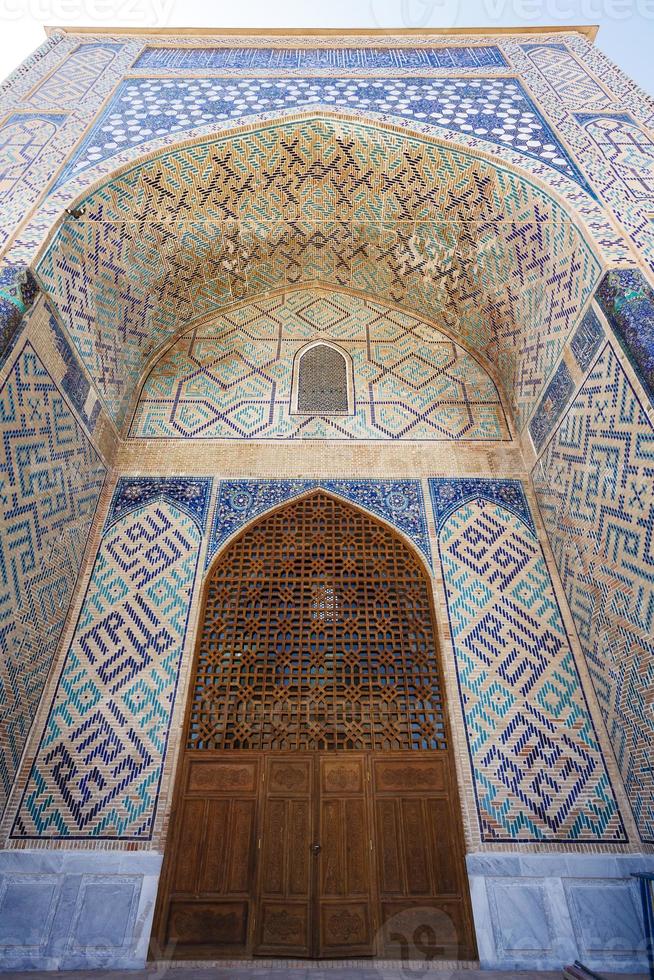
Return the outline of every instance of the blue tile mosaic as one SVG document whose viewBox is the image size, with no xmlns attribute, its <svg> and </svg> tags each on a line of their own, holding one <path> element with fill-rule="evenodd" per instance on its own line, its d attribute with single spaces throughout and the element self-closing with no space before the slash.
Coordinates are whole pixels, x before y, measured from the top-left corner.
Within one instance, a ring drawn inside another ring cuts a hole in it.
<svg viewBox="0 0 654 980">
<path fill-rule="evenodd" d="M 410 69 L 506 67 L 507 62 L 497 46 L 480 45 L 467 47 L 417 47 L 388 48 L 384 47 L 292 48 L 285 49 L 248 47 L 242 48 L 199 48 L 149 47 L 138 58 L 134 67 L 138 69 L 189 69 L 195 71 L 206 69 L 227 69 L 302 70 L 323 69 L 327 70 L 368 69 L 378 70 L 402 68 Z"/>
<path fill-rule="evenodd" d="M 57 651 L 107 469 L 67 401 L 28 340 L 17 355 L 0 389 L 0 608 L 0 812 L 4 809 L 39 702 Z"/>
<path fill-rule="evenodd" d="M 139 507 L 122 514 L 103 534 L 76 626 L 11 834 L 17 838 L 149 840 L 152 836 L 202 536 L 197 518 L 182 511 L 174 497 L 187 502 L 188 479 L 164 481 L 167 493 L 155 495 L 145 482 Z M 134 480 L 119 481 L 114 501 L 135 500 L 128 488 L 138 486 Z M 206 500 L 210 490 L 210 479 L 196 480 L 196 499 Z"/>
<path fill-rule="evenodd" d="M 470 134 L 518 151 L 553 167 L 589 190 L 586 181 L 518 79 L 512 78 L 328 78 L 136 78 L 122 81 L 101 115 L 89 130 L 58 179 L 57 185 L 126 148 L 169 134 L 230 120 L 248 119 L 266 112 L 310 109 L 319 105 L 334 111 L 364 111 L 367 115 L 382 114 L 411 119 Z"/>
<path fill-rule="evenodd" d="M 319 487 L 346 499 L 372 512 L 392 524 L 410 538 L 431 564 L 431 554 L 422 489 L 419 480 L 262 480 L 233 480 L 220 482 L 209 540 L 206 562 L 207 566 L 222 544 L 251 519 L 267 510 L 311 489 Z"/>
<path fill-rule="evenodd" d="M 652 767 L 654 720 L 650 707 L 654 684 L 654 506 L 654 427 L 628 378 L 617 349 L 606 343 L 533 471 L 533 481 L 543 519 L 591 677 L 642 840 L 654 843 L 654 771 Z"/>
<path fill-rule="evenodd" d="M 450 478 L 430 478 L 429 483 L 431 499 L 437 531 L 451 513 L 467 501 L 478 499 L 484 499 L 497 504 L 519 517 L 534 534 L 535 527 L 522 484 L 519 480 L 500 480 L 481 478 L 469 478 L 454 480 Z"/>
<path fill-rule="evenodd" d="M 608 272 L 597 289 L 596 299 L 649 396 L 650 400 L 654 402 L 654 292 L 638 269 L 621 269 Z"/>
<path fill-rule="evenodd" d="M 18 338 L 24 315 L 33 304 L 38 292 L 38 285 L 29 267 L 6 262 L 0 269 L 0 369 L 6 361 Z"/>
<path fill-rule="evenodd" d="M 587 371 L 593 362 L 604 340 L 604 329 L 594 309 L 590 307 L 577 328 L 570 342 L 571 351 L 581 371 Z"/>
<path fill-rule="evenodd" d="M 119 482 L 112 499 L 105 523 L 105 530 L 130 511 L 145 506 L 153 500 L 167 499 L 189 516 L 197 523 L 202 532 L 205 528 L 212 483 L 212 478 L 123 477 Z"/>
<path fill-rule="evenodd" d="M 482 840 L 489 842 L 625 842 L 626 834 L 545 560 L 536 535 L 522 488 L 517 481 L 440 479 L 428 481 L 437 520 L 439 549 L 461 702 Z"/>
<path fill-rule="evenodd" d="M 72 347 L 54 315 L 51 313 L 49 317 L 49 323 L 56 347 L 66 366 L 66 370 L 61 382 L 62 386 L 82 419 L 92 434 L 101 408 L 101 403 L 97 398 L 93 400 L 93 404 L 89 412 L 86 403 L 91 387 L 89 378 L 84 372 Z"/>
<path fill-rule="evenodd" d="M 536 451 L 540 451 L 548 436 L 554 427 L 557 420 L 561 415 L 574 392 L 575 386 L 566 363 L 562 360 L 547 386 L 540 402 L 529 424 L 529 432 Z"/>
</svg>

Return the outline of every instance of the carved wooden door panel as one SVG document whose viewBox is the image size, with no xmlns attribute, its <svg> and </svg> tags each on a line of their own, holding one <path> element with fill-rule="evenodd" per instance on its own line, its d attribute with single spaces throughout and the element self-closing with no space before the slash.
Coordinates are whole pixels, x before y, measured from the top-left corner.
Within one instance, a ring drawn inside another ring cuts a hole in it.
<svg viewBox="0 0 654 980">
<path fill-rule="evenodd" d="M 395 532 L 369 514 L 319 489 L 266 513 L 233 538 L 207 573 L 185 727 L 185 743 L 157 912 L 159 952 L 174 943 L 173 956 L 211 959 L 222 956 L 339 957 L 374 955 L 403 956 L 408 945 L 432 958 L 473 956 L 474 944 L 463 853 L 463 843 L 429 577 L 421 558 Z"/>
<path fill-rule="evenodd" d="M 407 954 L 432 959 L 469 959 L 475 957 L 475 947 L 456 804 L 456 790 L 452 781 L 447 753 L 404 753 L 400 755 L 380 754 L 371 756 L 380 919 L 379 953 L 391 959 L 405 959 Z"/>
<path fill-rule="evenodd" d="M 318 955 L 324 957 L 344 957 L 373 955 L 376 920 L 374 908 L 374 878 L 371 862 L 372 831 L 367 797 L 368 761 L 367 756 L 353 753 L 333 753 L 319 756 L 318 842 L 321 848 L 315 859 L 317 867 L 316 896 L 316 943 Z"/>
<path fill-rule="evenodd" d="M 183 783 L 178 818 L 175 822 L 174 861 L 169 862 L 166 881 L 167 901 L 159 908 L 163 920 L 159 924 L 160 945 L 176 958 L 214 958 L 220 956 L 242 954 L 247 950 L 254 903 L 257 797 L 260 787 L 262 758 L 259 753 L 196 754 L 186 759 L 182 774 Z"/>
<path fill-rule="evenodd" d="M 311 754 L 293 753 L 292 755 L 270 754 L 265 759 L 260 839 L 258 903 L 254 954 L 289 957 L 311 956 L 313 949 L 313 920 L 312 897 L 314 872 L 311 847 L 314 833 L 314 777 L 315 757 Z"/>
</svg>

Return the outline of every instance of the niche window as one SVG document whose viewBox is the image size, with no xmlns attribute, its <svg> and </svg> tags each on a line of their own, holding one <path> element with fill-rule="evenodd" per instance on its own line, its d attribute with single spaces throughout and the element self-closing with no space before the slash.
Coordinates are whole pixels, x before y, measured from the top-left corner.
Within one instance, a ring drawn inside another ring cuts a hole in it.
<svg viewBox="0 0 654 980">
<path fill-rule="evenodd" d="M 295 414 L 320 415 L 346 415 L 353 414 L 352 362 L 349 354 L 333 344 L 321 341 L 317 341 L 304 347 L 297 355 L 294 364 L 291 412 Z"/>
</svg>

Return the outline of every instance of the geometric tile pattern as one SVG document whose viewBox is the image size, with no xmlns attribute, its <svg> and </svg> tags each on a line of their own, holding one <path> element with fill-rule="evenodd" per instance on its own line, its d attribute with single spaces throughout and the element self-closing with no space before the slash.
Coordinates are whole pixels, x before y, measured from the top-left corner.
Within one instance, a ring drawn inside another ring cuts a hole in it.
<svg viewBox="0 0 654 980">
<path fill-rule="evenodd" d="M 144 383 L 129 434 L 134 438 L 380 439 L 493 440 L 510 439 L 496 386 L 475 358 L 431 326 L 410 315 L 343 293 L 299 290 L 243 307 L 196 328 L 184 335 L 156 361 Z M 314 339 L 334 342 L 352 360 L 354 381 L 353 415 L 291 413 L 291 386 L 296 355 Z"/>
<path fill-rule="evenodd" d="M 322 117 L 272 123 L 241 133 L 167 151 L 113 179 L 86 198 L 86 216 L 65 221 L 40 263 L 38 272 L 114 420 L 122 424 L 131 393 L 150 355 L 186 323 L 269 290 L 315 282 L 366 292 L 382 302 L 425 312 L 494 364 L 523 424 L 599 276 L 598 262 L 561 206 L 527 179 L 499 165 L 387 127 Z M 207 182 L 206 173 L 221 175 Z"/>
<path fill-rule="evenodd" d="M 237 480 L 221 481 L 218 486 L 217 499 L 208 543 L 206 562 L 207 567 L 222 544 L 250 520 L 285 501 L 314 488 L 319 487 L 370 511 L 396 527 L 411 540 L 431 564 L 431 553 L 422 488 L 419 480 L 383 480 L 363 479 L 327 480 Z"/>
<path fill-rule="evenodd" d="M 566 48 L 563 44 L 529 44 L 520 46 L 531 61 L 562 102 L 580 105 L 589 105 L 593 106 L 610 105 L 612 101 L 611 97 L 600 84 Z"/>
<path fill-rule="evenodd" d="M 654 843 L 654 716 L 652 697 L 654 686 L 654 426 L 641 405 L 612 346 L 607 343 L 532 474 L 545 525 L 608 730 L 642 839 Z"/>
<path fill-rule="evenodd" d="M 73 404 L 89 432 L 93 433 L 101 408 L 101 404 L 92 391 L 90 381 L 80 364 L 77 354 L 72 348 L 67 338 L 54 315 L 50 312 L 48 320 L 55 346 L 65 366 L 65 372 L 61 380 L 61 385 Z"/>
<path fill-rule="evenodd" d="M 596 299 L 618 339 L 623 349 L 650 398 L 654 403 L 654 290 L 638 269 L 621 269 L 607 272 L 597 290 Z"/>
<path fill-rule="evenodd" d="M 260 113 L 291 111 L 319 105 L 333 111 L 356 111 L 368 114 L 389 114 L 483 137 L 485 141 L 512 148 L 553 168 L 589 189 L 575 164 L 517 79 L 496 77 L 483 79 L 449 78 L 262 78 L 131 78 L 122 82 L 103 111 L 75 151 L 57 181 L 56 187 L 91 166 L 109 158 L 127 146 L 135 146 L 161 136 L 229 120 L 251 120 Z"/>
<path fill-rule="evenodd" d="M 105 532 L 120 518 L 130 511 L 145 506 L 154 500 L 166 500 L 195 520 L 202 532 L 205 528 L 212 483 L 210 478 L 158 477 L 148 476 L 146 477 L 123 477 L 119 480 L 109 507 L 105 523 Z"/>
<path fill-rule="evenodd" d="M 461 478 L 454 480 L 450 478 L 430 478 L 429 482 L 431 502 L 437 531 L 439 531 L 446 519 L 466 502 L 480 498 L 492 502 L 514 514 L 536 535 L 536 530 L 532 515 L 520 480 L 504 479 L 500 480 L 484 478 Z"/>
<path fill-rule="evenodd" d="M 478 493 L 446 517 L 439 530 L 439 548 L 461 700 L 482 837 L 485 842 L 619 842 L 627 839 L 540 544 L 536 536 L 517 515 Z"/>
<path fill-rule="evenodd" d="M 176 691 L 202 531 L 194 519 L 163 498 L 122 516 L 103 536 L 75 631 L 11 835 L 18 838 L 89 838 L 147 840 L 151 837 Z"/>
<path fill-rule="evenodd" d="M 106 473 L 104 464 L 29 342 L 24 345 L 0 389 L 0 618 L 0 703 L 2 707 L 0 726 L 0 813 L 4 808 L 58 644 L 84 552 L 89 531 Z"/>
<path fill-rule="evenodd" d="M 541 449 L 545 441 L 575 390 L 575 385 L 566 362 L 562 360 L 544 391 L 543 397 L 529 423 L 529 431 L 533 445 L 537 452 Z"/>
<path fill-rule="evenodd" d="M 0 129 L 0 200 L 4 198 L 15 188 L 16 184 L 26 173 L 34 163 L 50 140 L 65 117 L 63 115 L 35 113 L 13 115 L 5 120 Z"/>
<path fill-rule="evenodd" d="M 631 198 L 654 201 L 654 140 L 640 127 L 635 125 L 628 113 L 618 114 L 574 114 L 577 120 L 610 165 L 616 177 L 624 186 Z"/>
<path fill-rule="evenodd" d="M 122 45 L 113 43 L 83 43 L 43 81 L 25 101 L 30 104 L 41 106 L 51 105 L 57 108 L 74 108 L 85 96 L 105 69 L 110 65 Z"/>
<path fill-rule="evenodd" d="M 137 59 L 133 68 L 162 70 L 183 68 L 195 71 L 210 69 L 267 69 L 272 71 L 314 69 L 337 71 L 341 69 L 376 70 L 399 68 L 418 71 L 423 68 L 465 68 L 506 67 L 506 61 L 497 46 L 481 45 L 469 47 L 373 47 L 321 48 L 217 47 L 185 48 L 165 47 L 147 47 Z"/>
<path fill-rule="evenodd" d="M 575 360 L 582 372 L 587 371 L 603 343 L 605 335 L 603 326 L 591 305 L 574 333 L 570 342 L 570 349 Z"/>
</svg>

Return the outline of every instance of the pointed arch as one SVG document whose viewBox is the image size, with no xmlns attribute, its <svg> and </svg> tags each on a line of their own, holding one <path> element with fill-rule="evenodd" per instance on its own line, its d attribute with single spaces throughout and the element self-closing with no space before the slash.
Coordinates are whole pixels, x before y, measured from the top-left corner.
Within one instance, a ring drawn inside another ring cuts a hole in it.
<svg viewBox="0 0 654 980">
<path fill-rule="evenodd" d="M 327 339 L 318 339 L 307 344 L 298 351 L 294 357 L 291 394 L 290 414 L 306 414 L 353 415 L 355 410 L 354 372 L 351 355 L 339 345 Z"/>
<path fill-rule="evenodd" d="M 186 729 L 186 749 L 311 750 L 351 749 L 372 751 L 445 749 L 450 743 L 430 572 L 420 552 L 389 523 L 318 486 L 257 516 L 228 541 L 212 561 L 204 583 Z M 308 705 L 325 714 L 324 722 L 302 713 Z M 287 711 L 292 716 L 290 733 L 279 734 Z"/>
</svg>

